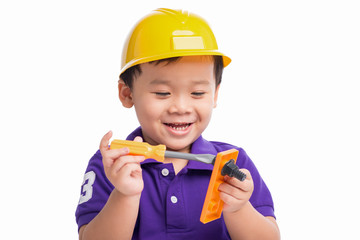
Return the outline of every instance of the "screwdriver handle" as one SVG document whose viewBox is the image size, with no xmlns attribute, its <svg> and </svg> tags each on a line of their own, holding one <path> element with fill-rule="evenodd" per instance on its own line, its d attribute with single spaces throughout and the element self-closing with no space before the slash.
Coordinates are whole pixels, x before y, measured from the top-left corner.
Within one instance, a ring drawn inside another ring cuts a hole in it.
<svg viewBox="0 0 360 240">
<path fill-rule="evenodd" d="M 127 148 L 129 149 L 129 154 L 132 155 L 141 155 L 146 157 L 147 158 L 152 158 L 160 162 L 163 162 L 165 157 L 164 158 L 165 154 L 166 146 L 164 145 L 160 145 L 154 146 L 149 144 L 145 142 L 140 142 L 125 140 L 120 140 L 116 139 L 112 141 L 110 145 L 110 149 L 114 149 Z"/>
</svg>

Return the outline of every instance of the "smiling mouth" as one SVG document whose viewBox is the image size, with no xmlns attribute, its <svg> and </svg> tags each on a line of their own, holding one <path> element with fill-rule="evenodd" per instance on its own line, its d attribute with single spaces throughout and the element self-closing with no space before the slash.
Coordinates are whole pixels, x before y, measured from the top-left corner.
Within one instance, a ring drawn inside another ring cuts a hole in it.
<svg viewBox="0 0 360 240">
<path fill-rule="evenodd" d="M 185 130 L 193 124 L 191 123 L 163 123 L 167 126 L 173 129 L 174 130 L 179 131 L 183 131 Z"/>
</svg>

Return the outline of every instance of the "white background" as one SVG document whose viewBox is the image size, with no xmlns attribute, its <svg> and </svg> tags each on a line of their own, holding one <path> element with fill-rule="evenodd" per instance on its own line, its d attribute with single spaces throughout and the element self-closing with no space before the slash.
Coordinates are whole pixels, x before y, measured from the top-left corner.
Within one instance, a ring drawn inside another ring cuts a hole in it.
<svg viewBox="0 0 360 240">
<path fill-rule="evenodd" d="M 254 161 L 271 190 L 275 203 L 276 213 L 283 239 L 360 239 L 359 178 L 360 115 L 359 110 L 360 96 L 360 10 L 358 1 L 339 0 L 267 1 L 87 1 L 9 1 L 0 2 L 0 44 L 1 164 L 0 185 L 1 223 L 0 239 L 77 239 L 77 227 L 74 216 L 84 172 L 88 161 L 95 152 L 103 134 L 112 129 L 116 138 L 125 138 L 138 124 L 133 110 L 124 109 L 117 98 L 117 84 L 122 46 L 128 31 L 139 18 L 158 7 L 182 8 L 196 13 L 208 20 L 216 35 L 220 49 L 232 58 L 233 62 L 225 69 L 218 106 L 214 113 L 212 122 L 204 134 L 207 139 L 229 142 L 243 147 Z"/>
</svg>

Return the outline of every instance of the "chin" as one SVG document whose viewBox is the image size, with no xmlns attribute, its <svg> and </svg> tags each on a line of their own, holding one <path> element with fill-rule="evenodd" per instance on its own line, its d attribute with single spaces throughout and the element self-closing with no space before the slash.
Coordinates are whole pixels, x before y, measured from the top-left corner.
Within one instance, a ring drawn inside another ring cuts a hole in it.
<svg viewBox="0 0 360 240">
<path fill-rule="evenodd" d="M 168 150 L 177 151 L 186 152 L 190 152 L 191 146 L 193 142 L 193 141 L 188 140 L 186 141 L 179 140 L 175 140 L 172 142 L 166 142 L 165 144 Z"/>
</svg>

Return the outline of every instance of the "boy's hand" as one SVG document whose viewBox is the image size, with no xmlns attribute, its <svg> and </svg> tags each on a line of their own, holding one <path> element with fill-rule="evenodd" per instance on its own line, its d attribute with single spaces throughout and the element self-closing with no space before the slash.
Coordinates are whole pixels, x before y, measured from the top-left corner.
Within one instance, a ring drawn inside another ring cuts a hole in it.
<svg viewBox="0 0 360 240">
<path fill-rule="evenodd" d="M 226 212 L 236 212 L 242 208 L 249 200 L 252 194 L 254 187 L 253 181 L 250 172 L 246 169 L 239 169 L 247 175 L 246 179 L 242 182 L 234 177 L 224 176 L 225 182 L 220 185 L 218 189 L 220 192 L 220 199 L 224 202 L 224 206 L 223 211 Z"/>
<path fill-rule="evenodd" d="M 130 152 L 128 148 L 117 149 L 109 150 L 109 141 L 112 136 L 112 132 L 110 131 L 106 134 L 105 134 L 100 143 L 100 149 L 103 159 L 104 170 L 107 177 L 112 184 L 113 184 L 117 191 L 124 195 L 129 196 L 139 195 L 142 191 L 144 185 L 142 177 L 142 170 L 140 164 L 145 158 L 144 156 L 136 156 L 126 155 Z M 142 142 L 142 137 L 137 137 L 133 140 Z"/>
</svg>

